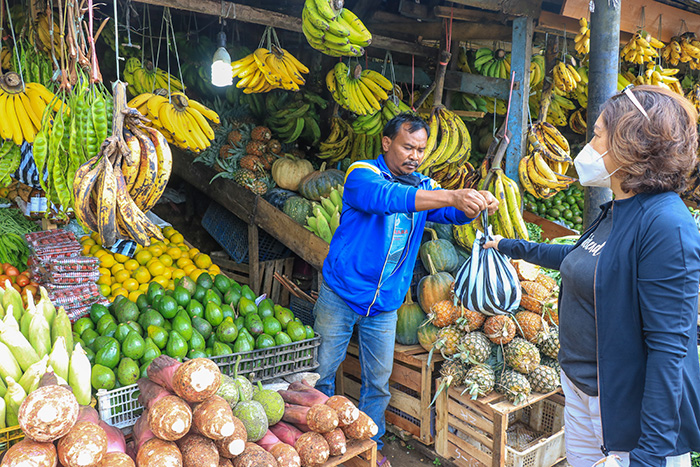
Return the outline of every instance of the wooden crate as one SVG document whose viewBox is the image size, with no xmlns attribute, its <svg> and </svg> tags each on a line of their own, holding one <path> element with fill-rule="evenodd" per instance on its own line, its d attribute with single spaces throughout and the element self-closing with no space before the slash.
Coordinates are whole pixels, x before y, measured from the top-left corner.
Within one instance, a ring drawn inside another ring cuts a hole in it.
<svg viewBox="0 0 700 467">
<path fill-rule="evenodd" d="M 249 285 L 256 293 L 260 294 L 264 293 L 276 303 L 286 307 L 289 306 L 289 292 L 277 281 L 272 277 L 276 271 L 291 278 L 294 264 L 294 257 L 259 262 L 259 275 L 260 285 L 259 290 L 255 290 L 254 284 L 251 284 L 250 273 L 250 265 L 243 263 L 237 263 L 231 260 L 229 256 L 224 252 L 211 252 L 212 261 L 219 265 L 224 274 L 240 283 Z"/>
<path fill-rule="evenodd" d="M 440 394 L 436 402 L 436 426 L 435 449 L 440 456 L 453 460 L 454 464 L 461 467 L 550 467 L 565 457 L 564 434 L 564 399 L 559 390 L 546 394 L 533 393 L 523 405 L 515 406 L 502 395 L 495 392 L 473 401 L 468 395 L 461 395 L 463 388 L 453 387 Z"/>
<path fill-rule="evenodd" d="M 558 224 L 548 220 L 528 211 L 523 211 L 523 219 L 527 222 L 539 225 L 542 229 L 542 233 L 541 235 L 543 240 L 556 238 L 564 236 L 576 235 L 576 232 Z"/>
<path fill-rule="evenodd" d="M 317 467 L 333 467 L 343 465 L 347 467 L 376 467 L 377 461 L 377 446 L 375 441 L 371 440 L 358 441 L 356 440 L 347 440 L 347 452 L 340 456 L 333 456 L 326 462 Z"/>
<path fill-rule="evenodd" d="M 407 346 L 396 344 L 394 354 L 394 361 L 392 374 L 390 380 L 391 401 L 385 413 L 386 421 L 407 432 L 426 445 L 430 445 L 434 442 L 431 427 L 435 411 L 430 406 L 434 393 L 435 365 L 444 359 L 438 352 L 434 354 L 430 365 L 427 364 L 428 354 L 420 345 Z M 339 370 L 336 380 L 336 392 L 357 401 L 359 400 L 361 383 L 360 376 L 359 349 L 357 343 L 351 342 L 348 348 L 346 359 Z"/>
</svg>

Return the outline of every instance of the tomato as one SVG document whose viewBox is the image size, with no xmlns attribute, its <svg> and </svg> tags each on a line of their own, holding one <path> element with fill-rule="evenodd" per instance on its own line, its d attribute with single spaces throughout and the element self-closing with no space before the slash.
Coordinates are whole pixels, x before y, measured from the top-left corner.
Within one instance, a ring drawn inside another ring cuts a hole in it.
<svg viewBox="0 0 700 467">
<path fill-rule="evenodd" d="M 6 268 L 12 267 L 12 264 L 8 263 L 2 263 L 2 270 L 5 271 L 8 269 Z"/>
<path fill-rule="evenodd" d="M 16 283 L 21 287 L 23 287 L 27 286 L 30 282 L 30 279 L 25 275 L 22 274 L 18 275 L 16 279 Z"/>
<path fill-rule="evenodd" d="M 39 284 L 33 280 L 31 280 L 29 284 L 31 286 L 35 288 L 33 289 L 39 290 Z"/>
<path fill-rule="evenodd" d="M 17 289 L 17 292 L 21 293 L 22 288 L 18 285 L 15 283 L 13 283 L 12 286 L 16 291 Z"/>
<path fill-rule="evenodd" d="M 27 293 L 31 293 L 33 297 L 36 297 L 38 291 L 38 287 L 33 285 L 30 283 L 23 288 L 23 291 L 22 296 L 25 297 Z"/>
<path fill-rule="evenodd" d="M 19 274 L 19 272 L 17 268 L 13 266 L 9 266 L 9 267 L 5 269 L 5 273 L 9 276 L 18 276 Z"/>
</svg>

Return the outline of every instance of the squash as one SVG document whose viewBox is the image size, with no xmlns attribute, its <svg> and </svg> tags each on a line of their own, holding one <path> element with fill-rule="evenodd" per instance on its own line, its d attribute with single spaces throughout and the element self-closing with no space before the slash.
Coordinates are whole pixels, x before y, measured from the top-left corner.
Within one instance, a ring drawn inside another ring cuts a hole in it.
<svg viewBox="0 0 700 467">
<path fill-rule="evenodd" d="M 272 165 L 271 172 L 273 179 L 279 187 L 297 192 L 300 183 L 302 179 L 314 171 L 313 167 L 308 160 L 298 158 L 290 154 L 284 154 L 284 156 L 276 160 Z"/>
<path fill-rule="evenodd" d="M 426 315 L 421 308 L 419 304 L 412 301 L 411 292 L 409 288 L 404 304 L 397 310 L 396 339 L 397 343 L 405 345 L 414 345 L 419 343 L 418 336 L 418 327 L 426 320 Z"/>
<path fill-rule="evenodd" d="M 298 196 L 295 192 L 277 187 L 275 187 L 268 191 L 263 197 L 267 201 L 277 209 L 282 210 L 284 205 L 285 201 L 291 197 Z"/>
<path fill-rule="evenodd" d="M 344 183 L 344 174 L 340 171 L 336 169 L 326 169 L 326 162 L 324 162 L 318 171 L 315 171 L 307 175 L 299 184 L 298 190 L 301 195 L 308 199 L 316 201 L 320 201 L 322 197 L 328 196 L 333 188 Z"/>
<path fill-rule="evenodd" d="M 452 231 L 454 226 L 451 224 L 445 224 L 434 222 L 426 222 L 426 228 L 430 228 L 434 230 L 437 234 L 438 238 L 450 241 L 452 243 L 454 239 Z"/>
<path fill-rule="evenodd" d="M 306 219 L 308 216 L 312 216 L 312 211 L 313 207 L 312 202 L 300 196 L 293 196 L 285 201 L 282 210 L 286 214 L 298 223 L 302 225 L 306 225 Z"/>
<path fill-rule="evenodd" d="M 431 352 L 433 349 L 433 345 L 437 339 L 439 329 L 428 320 L 426 320 L 417 328 L 417 337 L 420 344 L 426 351 Z"/>
<path fill-rule="evenodd" d="M 427 228 L 425 230 L 430 233 L 432 239 L 422 244 L 419 250 L 420 257 L 423 264 L 428 264 L 428 256 L 430 256 L 436 271 L 453 271 L 459 265 L 459 259 L 456 251 L 453 245 L 447 240 L 439 239 L 435 230 Z"/>
<path fill-rule="evenodd" d="M 450 273 L 446 272 L 437 272 L 433 264 L 431 256 L 428 254 L 428 265 L 430 274 L 422 278 L 418 284 L 417 291 L 418 302 L 423 310 L 430 310 L 433 304 L 443 300 L 451 300 L 451 290 L 454 279 Z"/>
</svg>

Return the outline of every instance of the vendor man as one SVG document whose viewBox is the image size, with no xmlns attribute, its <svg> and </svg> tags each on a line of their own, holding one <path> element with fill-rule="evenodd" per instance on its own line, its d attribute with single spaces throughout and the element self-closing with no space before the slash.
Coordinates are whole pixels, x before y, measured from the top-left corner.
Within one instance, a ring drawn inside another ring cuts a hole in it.
<svg viewBox="0 0 700 467">
<path fill-rule="evenodd" d="M 409 288 L 426 221 L 459 225 L 468 223 L 486 208 L 491 215 L 497 210 L 498 200 L 489 192 L 470 189 L 442 190 L 437 183 L 428 177 L 415 172 L 423 159 L 430 130 L 425 121 L 416 115 L 403 113 L 389 121 L 384 129 L 382 143 L 384 153 L 375 160 L 357 161 L 350 166 L 346 175 L 340 226 L 336 230 L 323 266 L 323 283 L 314 309 L 315 329 L 323 337 L 319 353 L 319 380 L 316 387 L 330 397 L 335 392 L 335 373 L 344 359 L 354 327 L 358 326 L 362 383 L 359 408 L 372 418 L 380 429 L 374 438 L 381 450 L 385 424 L 384 413 L 390 400 L 389 379 L 392 370 L 397 312 Z M 384 457 L 380 455 L 378 465 L 389 466 Z"/>
</svg>

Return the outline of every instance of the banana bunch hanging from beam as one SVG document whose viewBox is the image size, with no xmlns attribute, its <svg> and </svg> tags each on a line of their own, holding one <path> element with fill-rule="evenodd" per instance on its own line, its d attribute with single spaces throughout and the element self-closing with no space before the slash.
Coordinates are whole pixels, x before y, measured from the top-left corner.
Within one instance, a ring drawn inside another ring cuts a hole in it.
<svg viewBox="0 0 700 467">
<path fill-rule="evenodd" d="M 309 69 L 289 52 L 272 44 L 270 49 L 262 47 L 257 49 L 252 53 L 236 61 L 232 62 L 233 76 L 240 78 L 235 87 L 242 88 L 245 94 L 269 92 L 274 89 L 281 89 L 293 91 L 299 91 L 300 87 L 306 83 L 302 74 L 309 74 Z"/>
<path fill-rule="evenodd" d="M 554 84 L 556 88 L 565 93 L 573 91 L 581 80 L 582 79 L 575 67 L 571 63 L 566 64 L 562 61 L 559 61 L 555 66 L 553 72 Z"/>
<path fill-rule="evenodd" d="M 344 0 L 306 0 L 302 12 L 302 31 L 311 47 L 327 55 L 336 57 L 347 56 L 360 56 L 364 54 L 364 48 L 371 44 L 372 35 L 359 18 L 349 10 L 343 7 Z"/>
<path fill-rule="evenodd" d="M 545 58 L 542 54 L 537 54 L 532 56 L 531 60 L 530 71 L 530 86 L 531 88 L 539 86 L 544 81 L 545 71 Z"/>
<path fill-rule="evenodd" d="M 114 106 L 113 133 L 104 142 L 99 153 L 78 168 L 73 181 L 74 211 L 79 221 L 85 226 L 99 234 L 103 246 L 109 248 L 120 238 L 131 239 L 143 246 L 149 245 L 152 238 L 163 239 L 162 231 L 144 214 L 153 207 L 165 190 L 172 168 L 172 157 L 168 143 L 159 131 L 144 125 L 145 119 L 137 110 L 126 106 L 126 90 L 123 83 L 117 82 L 114 91 Z"/>
<path fill-rule="evenodd" d="M 653 63 L 647 63 L 646 70 L 634 79 L 633 84 L 638 85 L 654 85 L 659 86 L 677 93 L 684 96 L 684 93 L 679 80 L 675 75 L 680 71 L 674 68 L 664 68 Z"/>
<path fill-rule="evenodd" d="M 686 96 L 695 107 L 698 112 L 700 112 L 700 84 L 695 84 L 688 92 Z"/>
<path fill-rule="evenodd" d="M 580 106 L 585 109 L 587 108 L 588 100 L 588 69 L 584 66 L 580 66 L 577 70 L 581 79 L 581 80 L 576 88 L 572 93 L 572 97 L 576 98 L 577 101 Z"/>
<path fill-rule="evenodd" d="M 405 103 L 399 99 L 396 95 L 391 95 L 383 104 L 381 112 L 382 116 L 382 128 L 392 119 L 402 113 L 414 113 L 412 109 Z"/>
<path fill-rule="evenodd" d="M 571 114 L 569 118 L 569 126 L 571 130 L 578 134 L 583 135 L 587 135 L 586 108 L 580 108 Z"/>
<path fill-rule="evenodd" d="M 319 144 L 320 152 L 317 157 L 327 160 L 332 163 L 338 162 L 346 157 L 350 156 L 354 141 L 356 137 L 351 125 L 344 120 L 336 116 L 332 118 L 331 125 L 331 131 L 328 137 Z"/>
<path fill-rule="evenodd" d="M 579 27 L 580 25 L 579 33 L 575 37 L 575 50 L 579 55 L 584 56 L 588 54 L 590 50 L 590 30 L 589 25 L 587 19 L 582 17 L 579 21 Z"/>
<path fill-rule="evenodd" d="M 521 184 L 525 190 L 534 196 L 545 199 L 554 196 L 557 192 L 567 188 L 575 179 L 565 175 L 572 161 L 570 154 L 570 148 L 567 140 L 555 127 L 546 122 L 538 122 L 532 124 L 528 130 L 528 145 L 527 154 L 520 161 L 518 171 Z"/>
<path fill-rule="evenodd" d="M 676 66 L 680 63 L 688 63 L 691 69 L 698 69 L 700 66 L 700 41 L 697 40 L 694 33 L 690 32 L 686 32 L 680 36 L 674 36 L 668 44 L 661 50 L 661 57 L 665 60 L 667 65 Z"/>
<path fill-rule="evenodd" d="M 157 89 L 164 89 L 170 92 L 182 92 L 185 88 L 181 81 L 160 68 L 154 67 L 152 63 L 148 61 L 144 66 L 138 58 L 132 57 L 127 60 L 124 69 L 124 79 L 129 85 L 128 92 L 131 96 L 135 96 L 146 93 L 151 93 Z"/>
<path fill-rule="evenodd" d="M 326 74 L 326 85 L 334 100 L 342 107 L 358 115 L 367 115 L 374 114 L 382 109 L 381 103 L 389 98 L 388 93 L 393 91 L 394 87 L 388 79 L 376 71 L 368 69 L 363 70 L 360 65 L 355 66 L 351 71 L 344 62 L 339 62 Z"/>
<path fill-rule="evenodd" d="M 468 130 L 461 118 L 443 106 L 439 106 L 433 109 L 428 121 L 430 132 L 426 145 L 424 158 L 417 170 L 422 173 L 426 174 L 430 171 L 436 171 L 445 165 L 468 162 L 471 151 L 471 138 Z"/>
<path fill-rule="evenodd" d="M 362 159 L 376 159 L 382 152 L 382 138 L 384 125 L 383 122 L 382 112 L 378 112 L 372 115 L 359 116 L 350 124 L 355 135 L 352 149 L 351 150 L 351 160 L 354 161 Z"/>
<path fill-rule="evenodd" d="M 480 173 L 468 162 L 463 163 L 457 163 L 443 166 L 440 170 L 434 171 L 429 174 L 431 178 L 440 184 L 441 188 L 446 189 L 455 190 L 467 188 L 474 188 L 480 179 Z"/>
<path fill-rule="evenodd" d="M 474 67 L 477 72 L 485 76 L 506 79 L 510 77 L 511 68 L 510 67 L 510 53 L 508 53 L 502 49 L 497 49 L 495 52 L 488 48 L 479 48 L 475 54 Z"/>
<path fill-rule="evenodd" d="M 657 49 L 665 48 L 665 44 L 644 31 L 638 31 L 622 49 L 620 55 L 621 59 L 634 64 L 641 64 L 654 61 L 659 55 Z"/>
<path fill-rule="evenodd" d="M 214 111 L 194 100 L 187 98 L 183 93 L 174 92 L 170 99 L 158 94 L 145 93 L 136 97 L 129 102 L 127 106 L 135 108 L 143 115 L 150 119 L 153 127 L 162 132 L 168 142 L 180 148 L 199 153 L 209 147 L 214 139 L 214 132 L 208 120 L 216 124 L 221 123 L 218 114 Z"/>
</svg>

